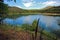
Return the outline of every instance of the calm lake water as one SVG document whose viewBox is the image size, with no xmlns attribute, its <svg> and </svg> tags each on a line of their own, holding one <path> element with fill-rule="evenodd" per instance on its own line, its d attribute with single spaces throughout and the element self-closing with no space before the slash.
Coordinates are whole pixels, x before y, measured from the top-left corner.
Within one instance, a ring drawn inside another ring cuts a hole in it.
<svg viewBox="0 0 60 40">
<path fill-rule="evenodd" d="M 27 16 L 21 16 L 15 19 L 6 18 L 4 21 L 4 23 L 8 24 L 15 25 L 28 24 L 32 24 L 33 21 L 36 20 L 40 19 L 39 24 L 39 26 L 46 29 L 47 30 L 49 29 L 47 28 L 55 29 L 53 30 L 60 29 L 60 25 L 58 25 L 60 22 L 60 17 L 58 16 L 52 17 L 54 16 L 49 16 L 37 15 L 29 15 Z"/>
</svg>

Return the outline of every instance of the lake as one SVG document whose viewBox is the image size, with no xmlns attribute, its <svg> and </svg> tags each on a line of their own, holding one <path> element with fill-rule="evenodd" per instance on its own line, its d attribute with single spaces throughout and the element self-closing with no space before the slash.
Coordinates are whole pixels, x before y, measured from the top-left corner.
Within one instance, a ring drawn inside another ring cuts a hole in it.
<svg viewBox="0 0 60 40">
<path fill-rule="evenodd" d="M 31 23 L 35 20 L 41 19 L 39 21 L 39 26 L 46 29 L 47 30 L 50 28 L 54 30 L 59 29 L 60 29 L 60 24 L 59 26 L 60 21 L 60 17 L 58 16 L 50 16 L 38 15 L 29 15 L 25 16 L 21 16 L 15 19 L 13 19 L 7 18 L 3 20 L 5 24 L 15 25 L 28 24 L 33 24 Z"/>
</svg>

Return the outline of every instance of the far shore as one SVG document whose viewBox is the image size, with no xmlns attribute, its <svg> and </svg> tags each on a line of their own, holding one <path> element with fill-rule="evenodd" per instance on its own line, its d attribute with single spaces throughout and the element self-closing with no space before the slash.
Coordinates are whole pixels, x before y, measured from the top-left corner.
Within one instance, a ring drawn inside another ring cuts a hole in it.
<svg viewBox="0 0 60 40">
<path fill-rule="evenodd" d="M 8 18 L 16 18 L 22 16 L 34 15 L 39 15 L 50 16 L 60 16 L 60 13 L 9 13 L 7 17 Z"/>
</svg>

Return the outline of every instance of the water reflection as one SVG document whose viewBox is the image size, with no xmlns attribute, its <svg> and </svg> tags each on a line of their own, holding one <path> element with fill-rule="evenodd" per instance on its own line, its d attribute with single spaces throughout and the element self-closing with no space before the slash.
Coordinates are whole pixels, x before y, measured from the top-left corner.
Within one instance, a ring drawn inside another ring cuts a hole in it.
<svg viewBox="0 0 60 40">
<path fill-rule="evenodd" d="M 17 25 L 26 24 L 24 23 L 33 24 L 31 23 L 35 20 L 39 20 L 37 19 L 40 18 L 39 26 L 41 26 L 41 27 L 46 29 L 47 31 L 49 27 L 50 28 L 55 30 L 56 29 L 60 29 L 60 25 L 59 27 L 58 22 L 60 22 L 60 17 L 47 16 L 39 15 L 30 15 L 28 16 L 22 16 L 15 19 L 11 19 L 7 18 L 4 20 L 4 23 L 13 25 Z"/>
</svg>

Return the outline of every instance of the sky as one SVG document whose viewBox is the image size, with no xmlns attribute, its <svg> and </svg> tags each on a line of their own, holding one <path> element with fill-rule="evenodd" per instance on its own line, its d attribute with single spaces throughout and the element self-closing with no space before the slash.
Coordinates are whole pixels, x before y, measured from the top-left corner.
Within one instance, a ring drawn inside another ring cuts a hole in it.
<svg viewBox="0 0 60 40">
<path fill-rule="evenodd" d="M 60 6 L 60 0 L 16 0 L 16 4 L 14 1 L 10 1 L 10 2 L 6 0 L 4 0 L 4 3 L 9 5 L 10 6 L 14 6 L 24 9 L 39 9 L 49 6 Z"/>
</svg>

